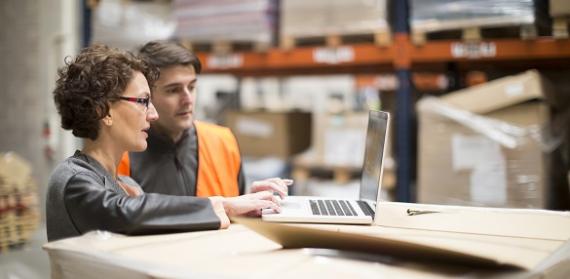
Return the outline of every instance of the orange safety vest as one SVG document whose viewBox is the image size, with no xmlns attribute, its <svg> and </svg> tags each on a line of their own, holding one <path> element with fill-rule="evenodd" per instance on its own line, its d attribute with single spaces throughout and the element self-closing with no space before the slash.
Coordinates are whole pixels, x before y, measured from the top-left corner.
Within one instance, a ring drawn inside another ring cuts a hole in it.
<svg viewBox="0 0 570 279">
<path fill-rule="evenodd" d="M 198 169 L 196 194 L 198 197 L 219 196 L 231 197 L 239 195 L 238 176 L 241 161 L 238 144 L 232 132 L 227 128 L 211 124 L 195 121 L 194 124 L 196 131 L 198 143 Z M 130 176 L 130 162 L 128 152 L 125 152 L 118 167 L 118 175 Z"/>
</svg>

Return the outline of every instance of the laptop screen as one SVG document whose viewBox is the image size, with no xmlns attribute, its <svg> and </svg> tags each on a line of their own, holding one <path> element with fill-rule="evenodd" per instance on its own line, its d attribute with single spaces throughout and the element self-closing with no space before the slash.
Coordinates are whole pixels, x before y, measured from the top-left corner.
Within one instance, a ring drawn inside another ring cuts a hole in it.
<svg viewBox="0 0 570 279">
<path fill-rule="evenodd" d="M 366 136 L 366 141 L 364 159 L 360 187 L 360 199 L 375 202 L 377 201 L 378 193 L 380 189 L 380 181 L 382 174 L 382 168 L 384 148 L 386 141 L 388 127 L 389 115 L 388 113 L 380 111 L 371 111 L 369 113 L 368 126 Z"/>
</svg>

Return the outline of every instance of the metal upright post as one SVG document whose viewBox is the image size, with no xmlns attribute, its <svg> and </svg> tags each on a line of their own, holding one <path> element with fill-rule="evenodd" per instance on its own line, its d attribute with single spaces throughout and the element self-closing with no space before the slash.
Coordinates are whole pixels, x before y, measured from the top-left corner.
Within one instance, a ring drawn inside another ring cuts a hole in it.
<svg viewBox="0 0 570 279">
<path fill-rule="evenodd" d="M 412 180 L 414 173 L 414 157 L 413 122 L 413 85 L 411 79 L 411 59 L 408 49 L 410 40 L 409 37 L 409 0 L 397 0 L 393 2 L 393 10 L 395 15 L 393 28 L 395 35 L 395 43 L 398 50 L 394 62 L 399 85 L 397 90 L 396 105 L 396 138 L 397 168 L 397 180 L 396 197 L 398 202 L 414 202 L 414 197 L 412 187 Z"/>
<path fill-rule="evenodd" d="M 83 0 L 82 2 L 81 0 L 82 21 L 81 20 L 82 28 L 82 34 L 81 38 L 82 38 L 80 46 L 83 48 L 89 46 L 91 39 L 92 34 L 91 33 L 92 28 L 91 30 L 92 22 L 91 24 L 92 16 L 92 7 L 89 6 L 89 0 Z"/>
</svg>

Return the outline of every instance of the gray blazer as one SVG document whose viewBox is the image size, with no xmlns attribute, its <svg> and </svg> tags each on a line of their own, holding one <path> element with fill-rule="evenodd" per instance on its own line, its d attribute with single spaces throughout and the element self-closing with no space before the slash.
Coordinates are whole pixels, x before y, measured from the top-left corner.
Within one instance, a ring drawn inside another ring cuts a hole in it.
<svg viewBox="0 0 570 279">
<path fill-rule="evenodd" d="M 166 233 L 200 230 L 219 229 L 220 221 L 207 198 L 201 198 L 186 196 L 175 196 L 146 193 L 137 197 L 129 197 L 98 161 L 76 150 L 76 153 L 58 165 L 52 174 L 49 181 L 46 205 L 47 219 L 47 230 L 48 242 L 68 237 L 77 236 L 92 230 L 102 230 L 131 235 Z M 135 181 L 127 177 L 120 178 L 129 185 L 138 186 Z"/>
</svg>

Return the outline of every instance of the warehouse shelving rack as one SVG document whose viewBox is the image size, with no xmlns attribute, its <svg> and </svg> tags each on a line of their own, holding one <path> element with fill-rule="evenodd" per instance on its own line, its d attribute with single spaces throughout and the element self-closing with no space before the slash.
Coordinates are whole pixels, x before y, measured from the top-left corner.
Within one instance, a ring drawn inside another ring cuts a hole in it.
<svg viewBox="0 0 570 279">
<path fill-rule="evenodd" d="M 412 69 L 427 64 L 442 64 L 451 62 L 468 63 L 521 62 L 565 59 L 570 62 L 570 40 L 541 37 L 533 40 L 511 39 L 498 39 L 467 42 L 454 40 L 436 41 L 429 41 L 421 45 L 413 45 L 409 35 L 408 1 L 394 1 L 393 10 L 395 15 L 393 24 L 394 44 L 383 47 L 370 43 L 341 46 L 336 48 L 318 47 L 299 47 L 291 50 L 271 49 L 266 52 L 248 52 L 221 54 L 199 53 L 200 60 L 205 62 L 204 73 L 226 73 L 242 76 L 298 75 L 310 73 L 314 74 L 339 73 L 364 73 L 394 71 L 399 83 L 396 104 L 396 134 L 397 184 L 396 197 L 398 201 L 407 202 L 414 201 L 413 186 L 415 141 L 413 137 L 413 96 Z"/>
<path fill-rule="evenodd" d="M 291 50 L 271 49 L 266 52 L 249 52 L 218 54 L 204 53 L 198 54 L 204 65 L 204 73 L 227 73 L 239 76 L 260 76 L 301 74 L 352 73 L 364 73 L 394 71 L 398 81 L 396 108 L 396 134 L 397 184 L 396 197 L 398 201 L 407 202 L 414 201 L 413 186 L 415 141 L 413 137 L 413 96 L 412 69 L 423 64 L 456 62 L 465 63 L 475 62 L 480 63 L 490 63 L 502 61 L 510 62 L 570 59 L 570 39 L 538 38 L 534 40 L 510 39 L 499 39 L 470 42 L 452 40 L 440 41 L 429 41 L 422 45 L 415 45 L 410 41 L 408 19 L 408 1 L 395 1 L 393 8 L 395 17 L 393 26 L 394 36 L 394 44 L 384 47 L 369 43 L 342 46 L 334 48 L 324 47 L 299 47 Z"/>
<path fill-rule="evenodd" d="M 415 170 L 414 159 L 415 141 L 413 137 L 414 126 L 413 121 L 414 110 L 413 103 L 414 86 L 412 80 L 412 71 L 430 65 L 436 64 L 440 66 L 452 62 L 468 65 L 478 63 L 530 63 L 543 62 L 559 64 L 570 62 L 570 39 L 556 39 L 549 37 L 541 37 L 532 40 L 514 39 L 497 39 L 466 42 L 457 40 L 429 41 L 421 45 L 414 45 L 410 39 L 409 22 L 409 0 L 392 1 L 393 17 L 392 27 L 394 40 L 391 45 L 381 46 L 371 43 L 344 45 L 337 47 L 299 47 L 287 50 L 275 48 L 262 52 L 257 51 L 221 53 L 197 53 L 203 64 L 203 73 L 211 73 L 232 74 L 238 76 L 261 76 L 348 73 L 371 73 L 394 72 L 398 80 L 396 107 L 396 140 L 397 182 L 396 198 L 400 202 L 414 202 L 413 179 Z M 84 46 L 90 40 L 89 23 L 90 12 L 84 0 Z"/>
<path fill-rule="evenodd" d="M 415 142 L 412 137 L 413 121 L 413 97 L 412 70 L 423 65 L 455 62 L 467 64 L 471 63 L 510 62 L 518 63 L 564 59 L 570 59 L 570 40 L 541 37 L 533 40 L 511 39 L 497 39 L 466 42 L 457 40 L 429 41 L 421 45 L 415 45 L 411 42 L 409 30 L 409 5 L 407 1 L 393 1 L 394 20 L 393 24 L 394 40 L 390 46 L 379 46 L 372 43 L 356 44 L 337 47 L 299 47 L 288 50 L 276 48 L 263 52 L 249 52 L 218 54 L 202 53 L 197 54 L 204 63 L 204 73 L 225 73 L 240 76 L 256 76 L 343 73 L 376 73 L 390 71 L 394 72 L 398 80 L 396 103 L 396 124 L 397 184 L 396 197 L 398 201 L 413 202 L 415 198 L 413 188 L 413 153 Z"/>
</svg>

